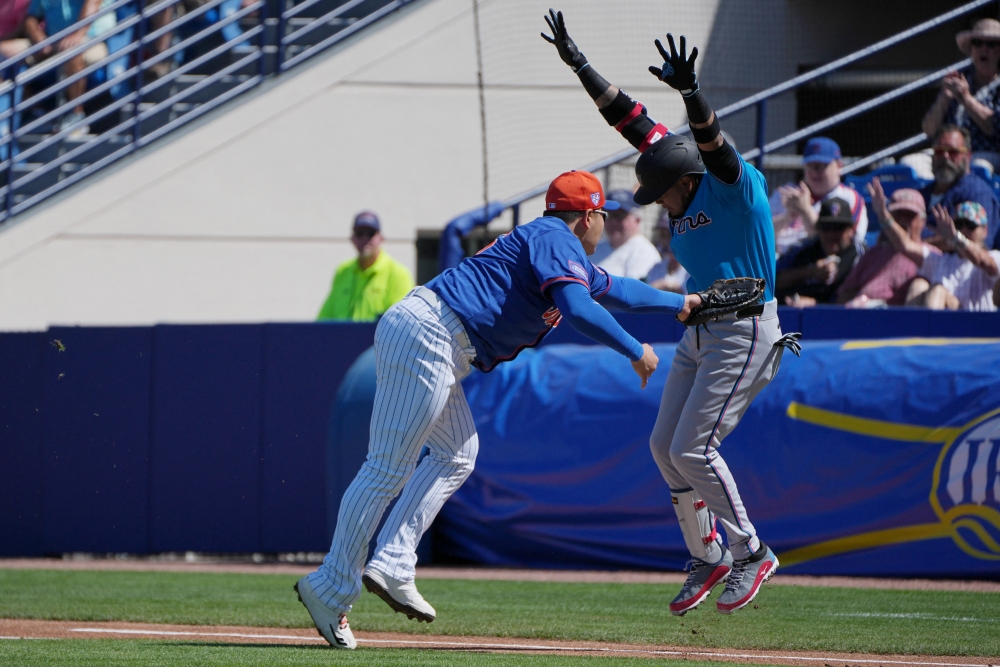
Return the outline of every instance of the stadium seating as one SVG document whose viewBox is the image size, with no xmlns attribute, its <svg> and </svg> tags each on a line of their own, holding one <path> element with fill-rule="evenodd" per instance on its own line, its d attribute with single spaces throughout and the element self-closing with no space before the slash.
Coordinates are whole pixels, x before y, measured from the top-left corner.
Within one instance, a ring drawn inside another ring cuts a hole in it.
<svg viewBox="0 0 1000 667">
<path fill-rule="evenodd" d="M 280 73 L 338 39 L 371 23 L 411 0 L 259 0 L 251 4 L 240 0 L 213 0 L 188 7 L 188 11 L 156 31 L 150 19 L 170 7 L 181 8 L 182 0 L 164 0 L 156 4 L 121 0 L 103 7 L 99 14 L 115 13 L 117 26 L 101 36 L 108 47 L 108 56 L 87 71 L 88 88 L 83 98 L 90 133 L 67 131 L 52 135 L 53 127 L 74 104 L 62 101 L 67 82 L 60 80 L 61 63 L 55 57 L 30 66 L 24 60 L 39 50 L 35 47 L 0 64 L 6 82 L 0 85 L 0 168 L 8 174 L 0 193 L 0 223 L 112 161 L 164 135 L 232 97 L 260 83 L 266 75 Z M 154 53 L 154 41 L 164 33 L 172 33 L 172 46 L 163 54 Z M 154 81 L 147 75 L 151 67 L 162 61 L 174 70 Z M 137 48 L 137 36 L 143 35 L 142 48 Z M 45 41 L 55 43 L 60 34 Z M 14 160 L 8 160 L 13 145 Z M 95 37 L 91 46 L 103 40 Z"/>
</svg>

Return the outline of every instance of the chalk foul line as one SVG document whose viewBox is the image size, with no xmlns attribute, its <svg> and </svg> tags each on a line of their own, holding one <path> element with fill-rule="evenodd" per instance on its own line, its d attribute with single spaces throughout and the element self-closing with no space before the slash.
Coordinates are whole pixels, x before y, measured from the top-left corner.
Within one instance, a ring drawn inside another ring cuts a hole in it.
<svg viewBox="0 0 1000 667">
<path fill-rule="evenodd" d="M 999 619 L 986 618 L 937 616 L 926 613 L 888 613 L 866 612 L 856 612 L 852 613 L 834 613 L 829 616 L 842 617 L 887 618 L 892 618 L 926 620 L 941 621 L 968 622 L 980 622 L 997 623 Z"/>
<path fill-rule="evenodd" d="M 358 643 L 408 645 L 445 646 L 472 649 L 526 650 L 547 651 L 617 653 L 657 655 L 698 656 L 723 658 L 764 660 L 768 659 L 819 662 L 839 661 L 843 658 L 784 655 L 711 652 L 713 651 L 641 649 L 601 647 L 580 647 L 479 642 L 468 641 L 460 642 L 415 639 L 399 640 L 359 639 Z M 103 634 L 107 633 L 154 636 L 191 636 L 297 640 L 325 642 L 323 638 L 294 635 L 286 635 L 153 630 L 88 628 L 70 628 L 71 632 Z M 871 659 L 847 658 L 847 662 L 854 664 L 915 665 L 927 667 L 991 667 L 985 663 L 960 663 Z"/>
</svg>

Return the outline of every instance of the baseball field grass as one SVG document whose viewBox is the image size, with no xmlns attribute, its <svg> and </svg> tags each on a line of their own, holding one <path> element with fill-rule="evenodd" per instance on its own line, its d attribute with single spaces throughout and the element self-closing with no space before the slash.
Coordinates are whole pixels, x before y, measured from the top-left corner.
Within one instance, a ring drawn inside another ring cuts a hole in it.
<svg viewBox="0 0 1000 667">
<path fill-rule="evenodd" d="M 438 609 L 438 619 L 430 625 L 407 620 L 370 594 L 364 594 L 349 617 L 354 631 L 600 641 L 716 648 L 771 649 L 965 656 L 1000 656 L 1000 594 L 974 592 L 765 586 L 755 604 L 732 616 L 716 614 L 712 599 L 684 617 L 672 617 L 666 607 L 677 586 L 648 584 L 560 583 L 429 579 L 419 582 L 422 594 Z M 292 591 L 295 576 L 267 574 L 21 570 L 0 570 L 0 618 L 311 628 L 312 622 Z M 272 646 L 233 646 L 210 643 L 133 640 L 0 640 L 0 664 L 236 664 L 330 664 L 332 652 L 308 647 Z M 630 664 L 633 659 L 477 654 L 383 649 L 368 654 L 366 664 L 559 665 Z M 355 664 L 359 653 L 337 652 L 336 664 Z M 30 650 L 35 660 L 27 663 L 17 657 Z"/>
<path fill-rule="evenodd" d="M 375 651 L 335 651 L 319 646 L 244 645 L 124 640 L 40 640 L 0 641 L 0 665 L 29 665 L 33 667 L 53 667 L 65 665 L 103 667 L 175 667 L 179 666 L 220 667 L 233 665 L 278 667 L 291 666 L 361 665 L 371 667 L 508 667 L 651 667 L 647 658 L 491 654 L 487 653 L 458 653 L 446 651 L 379 649 Z M 732 667 L 731 664 L 706 661 L 671 661 L 671 667 Z"/>
</svg>

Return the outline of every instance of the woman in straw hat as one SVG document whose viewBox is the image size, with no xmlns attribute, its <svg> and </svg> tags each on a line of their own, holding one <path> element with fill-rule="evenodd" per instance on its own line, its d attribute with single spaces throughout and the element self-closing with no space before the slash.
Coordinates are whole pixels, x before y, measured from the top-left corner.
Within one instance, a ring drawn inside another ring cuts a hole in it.
<svg viewBox="0 0 1000 667">
<path fill-rule="evenodd" d="M 991 162 L 995 169 L 1000 169 L 1000 76 L 997 69 L 1000 58 L 1000 21 L 988 18 L 977 21 L 972 29 L 959 32 L 956 36 L 957 47 L 972 60 L 972 64 L 960 70 L 951 72 L 944 77 L 939 95 L 923 119 L 922 130 L 932 137 L 943 124 L 954 124 L 967 129 L 971 135 L 973 158 L 983 158 Z"/>
</svg>

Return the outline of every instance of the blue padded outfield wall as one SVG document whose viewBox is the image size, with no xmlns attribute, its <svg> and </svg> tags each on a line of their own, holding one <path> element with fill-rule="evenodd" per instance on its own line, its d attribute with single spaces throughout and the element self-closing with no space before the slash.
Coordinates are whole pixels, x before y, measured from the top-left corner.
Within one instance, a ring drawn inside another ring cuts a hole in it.
<svg viewBox="0 0 1000 667">
<path fill-rule="evenodd" d="M 165 551 L 256 552 L 326 551 L 341 494 L 364 458 L 373 386 L 371 354 L 352 365 L 371 345 L 374 324 L 308 324 L 55 328 L 46 332 L 0 334 L 0 555 L 38 555 L 74 551 L 152 553 Z M 894 341 L 892 345 L 818 342 L 828 338 L 955 337 L 1000 338 L 1000 316 L 908 310 L 864 311 L 818 308 L 803 311 L 780 309 L 784 331 L 801 330 L 807 340 L 802 360 L 787 355 L 781 372 L 722 446 L 759 530 L 792 572 L 1000 576 L 1000 480 L 997 476 L 1000 425 L 1000 341 Z M 666 490 L 646 445 L 672 352 L 670 344 L 658 347 L 663 366 L 641 393 L 629 367 L 612 352 L 572 345 L 586 340 L 564 325 L 542 347 L 489 374 L 475 373 L 465 381 L 482 441 L 476 472 L 445 508 L 431 535 L 435 553 L 479 562 L 544 567 L 679 568 L 685 558 Z M 676 342 L 682 327 L 668 317 L 618 316 L 623 325 L 642 340 Z"/>
<path fill-rule="evenodd" d="M 268 324 L 262 325 L 166 326 L 139 328 L 53 328 L 44 333 L 0 334 L 0 555 L 34 555 L 75 551 L 149 553 L 169 551 L 236 552 L 324 551 L 328 548 L 327 503 L 338 502 L 343 489 L 327 483 L 326 468 L 330 406 L 349 365 L 372 344 L 374 324 Z M 364 452 L 347 454 L 356 469 Z"/>
<path fill-rule="evenodd" d="M 754 526 L 791 572 L 822 574 L 1000 577 L 1000 479 L 996 458 L 1000 449 L 1000 337 L 988 343 L 971 340 L 806 342 L 801 359 L 785 353 L 778 376 L 756 399 L 737 428 L 719 448 L 733 472 Z M 657 371 L 643 391 L 630 366 L 615 352 L 598 347 L 565 345 L 527 352 L 490 373 L 473 375 L 464 385 L 482 440 L 475 472 L 443 508 L 434 538 L 439 549 L 474 562 L 526 567 L 681 569 L 688 557 L 667 489 L 647 446 L 667 374 Z M 657 345 L 661 363 L 669 364 L 675 345 Z"/>
</svg>

